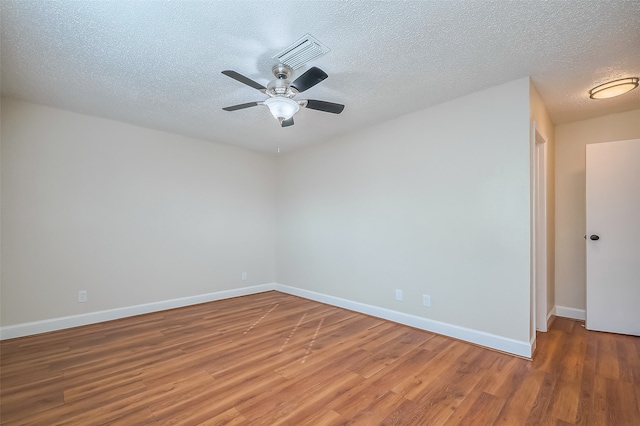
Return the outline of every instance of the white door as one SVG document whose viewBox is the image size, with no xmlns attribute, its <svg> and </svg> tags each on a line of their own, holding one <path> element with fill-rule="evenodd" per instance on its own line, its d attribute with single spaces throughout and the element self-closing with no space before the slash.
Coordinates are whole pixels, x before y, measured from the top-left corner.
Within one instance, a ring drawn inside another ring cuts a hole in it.
<svg viewBox="0 0 640 426">
<path fill-rule="evenodd" d="M 640 139 L 634 140 L 593 144 L 586 146 L 586 248 L 587 260 L 586 327 L 591 330 L 595 330 L 634 335 L 640 335 Z"/>
</svg>

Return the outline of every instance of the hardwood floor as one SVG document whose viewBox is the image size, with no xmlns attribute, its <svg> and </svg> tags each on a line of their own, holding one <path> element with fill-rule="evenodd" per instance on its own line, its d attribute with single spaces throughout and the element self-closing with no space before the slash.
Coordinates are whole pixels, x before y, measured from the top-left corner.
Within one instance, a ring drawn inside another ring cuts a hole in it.
<svg viewBox="0 0 640 426">
<path fill-rule="evenodd" d="M 351 424 L 374 425 L 640 425 L 640 338 L 586 331 L 580 322 L 558 318 L 548 333 L 538 335 L 538 350 L 532 362 L 434 334 L 281 293 L 269 292 L 1 342 L 0 423 L 8 425 L 99 425 L 189 424 L 224 425 L 330 425 Z"/>
</svg>

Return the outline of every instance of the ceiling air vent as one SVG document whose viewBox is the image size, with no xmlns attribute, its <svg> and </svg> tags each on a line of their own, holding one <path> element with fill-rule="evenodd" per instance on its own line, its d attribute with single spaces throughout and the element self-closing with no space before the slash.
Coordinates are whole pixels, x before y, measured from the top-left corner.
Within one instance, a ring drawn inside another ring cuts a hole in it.
<svg viewBox="0 0 640 426">
<path fill-rule="evenodd" d="M 279 60 L 279 63 L 285 64 L 294 69 L 299 68 L 308 62 L 329 52 L 331 50 L 309 34 L 307 34 L 272 58 Z"/>
</svg>

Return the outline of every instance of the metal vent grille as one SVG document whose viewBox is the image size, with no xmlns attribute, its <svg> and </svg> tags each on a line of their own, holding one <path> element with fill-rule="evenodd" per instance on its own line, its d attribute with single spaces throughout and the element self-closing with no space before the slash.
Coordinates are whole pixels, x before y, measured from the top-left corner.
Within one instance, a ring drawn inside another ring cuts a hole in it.
<svg viewBox="0 0 640 426">
<path fill-rule="evenodd" d="M 272 58 L 279 60 L 279 63 L 285 64 L 294 69 L 299 68 L 308 62 L 329 52 L 331 50 L 309 34 L 307 34 Z"/>
</svg>

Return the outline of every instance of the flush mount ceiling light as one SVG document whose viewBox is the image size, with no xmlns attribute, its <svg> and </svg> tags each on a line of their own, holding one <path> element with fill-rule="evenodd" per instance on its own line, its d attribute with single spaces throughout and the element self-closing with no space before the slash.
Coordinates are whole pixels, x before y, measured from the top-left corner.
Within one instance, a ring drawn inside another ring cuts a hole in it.
<svg viewBox="0 0 640 426">
<path fill-rule="evenodd" d="M 628 92 L 639 86 L 639 80 L 636 76 L 631 78 L 627 78 L 611 81 L 601 85 L 597 86 L 589 91 L 590 99 L 604 99 L 618 96 Z"/>
</svg>

